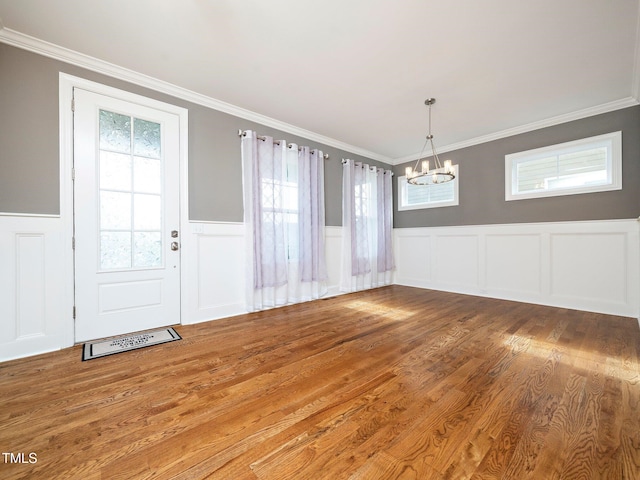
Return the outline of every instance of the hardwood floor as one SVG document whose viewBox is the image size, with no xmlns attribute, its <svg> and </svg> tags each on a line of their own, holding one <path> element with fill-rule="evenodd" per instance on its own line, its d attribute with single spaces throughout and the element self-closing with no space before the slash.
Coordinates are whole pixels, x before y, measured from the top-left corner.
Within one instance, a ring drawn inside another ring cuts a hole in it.
<svg viewBox="0 0 640 480">
<path fill-rule="evenodd" d="M 81 363 L 81 346 L 0 365 L 0 479 L 138 479 L 142 478 L 285 479 L 640 479 L 640 330 L 635 319 L 394 286 L 279 309 L 190 326 L 176 326 L 184 340 Z"/>
</svg>

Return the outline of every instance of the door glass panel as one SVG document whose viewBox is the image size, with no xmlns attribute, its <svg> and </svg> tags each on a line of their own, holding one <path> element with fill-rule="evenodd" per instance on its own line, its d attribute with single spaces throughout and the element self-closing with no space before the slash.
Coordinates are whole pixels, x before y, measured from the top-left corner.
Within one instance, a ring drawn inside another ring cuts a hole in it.
<svg viewBox="0 0 640 480">
<path fill-rule="evenodd" d="M 100 149 L 126 153 L 131 153 L 131 117 L 113 112 L 100 110 Z"/>
<path fill-rule="evenodd" d="M 100 191 L 100 226 L 101 230 L 131 230 L 131 193 L 107 191 Z"/>
<path fill-rule="evenodd" d="M 135 155 L 159 159 L 160 157 L 161 146 L 160 139 L 161 128 L 159 123 L 138 119 L 134 119 L 134 138 L 133 151 Z"/>
<path fill-rule="evenodd" d="M 134 188 L 136 192 L 161 194 L 161 161 L 159 160 L 139 157 L 134 157 Z"/>
<path fill-rule="evenodd" d="M 128 230 L 127 232 L 102 232 L 100 236 L 100 261 L 102 269 L 125 269 L 131 267 L 131 234 Z"/>
<path fill-rule="evenodd" d="M 126 154 L 115 153 L 107 151 L 100 151 L 100 189 L 130 191 L 132 174 L 131 169 L 131 156 Z"/>
<path fill-rule="evenodd" d="M 134 230 L 160 230 L 161 224 L 161 207 L 160 196 L 156 195 L 138 194 L 134 194 Z"/>
<path fill-rule="evenodd" d="M 161 250 L 162 245 L 160 232 L 135 232 L 134 237 L 134 267 L 158 267 L 162 265 Z"/>
<path fill-rule="evenodd" d="M 99 173 L 100 203 L 99 211 L 100 219 L 100 270 L 139 268 L 157 268 L 163 266 L 162 211 L 162 191 L 161 124 L 100 109 L 100 138 Z"/>
</svg>

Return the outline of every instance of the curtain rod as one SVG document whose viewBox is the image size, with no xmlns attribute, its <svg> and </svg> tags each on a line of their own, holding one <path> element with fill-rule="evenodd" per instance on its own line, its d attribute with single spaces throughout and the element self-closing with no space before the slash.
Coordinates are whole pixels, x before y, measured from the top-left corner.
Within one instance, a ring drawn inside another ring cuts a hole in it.
<svg viewBox="0 0 640 480">
<path fill-rule="evenodd" d="M 386 170 L 382 167 L 370 166 L 371 169 L 375 169 L 379 168 L 382 169 L 384 174 L 385 174 L 388 172 L 390 172 L 392 176 L 396 175 L 390 170 Z M 343 158 L 341 162 L 342 164 L 346 164 L 349 160 L 350 159 L 345 159 Z M 356 165 L 359 164 L 362 166 L 365 165 L 361 162 L 354 162 Z"/>
<path fill-rule="evenodd" d="M 246 131 L 239 129 L 238 132 L 238 137 L 242 137 L 246 136 Z M 266 141 L 266 137 L 265 136 L 257 135 L 257 139 L 264 141 Z M 330 159 L 329 154 L 323 154 L 323 159 L 328 161 L 329 157 Z M 274 141 L 274 144 L 280 146 L 280 141 Z M 293 144 L 290 144 L 286 146 L 289 148 L 292 148 Z M 299 151 L 303 148 L 299 146 L 298 151 Z M 313 149 L 310 151 L 313 152 Z"/>
</svg>

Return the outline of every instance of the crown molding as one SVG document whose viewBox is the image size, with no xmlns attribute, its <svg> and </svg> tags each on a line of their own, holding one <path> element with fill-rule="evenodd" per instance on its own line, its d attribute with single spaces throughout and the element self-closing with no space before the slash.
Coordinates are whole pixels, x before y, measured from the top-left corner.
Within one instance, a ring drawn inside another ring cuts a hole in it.
<svg viewBox="0 0 640 480">
<path fill-rule="evenodd" d="M 286 132 L 316 142 L 391 165 L 396 165 L 418 160 L 420 153 L 394 159 L 275 119 L 198 93 L 155 78 L 36 38 L 5 27 L 0 17 L 0 42 L 124 81 L 241 118 Z M 597 106 L 550 118 L 444 146 L 439 146 L 438 153 L 444 153 L 523 133 L 633 106 L 640 104 L 640 9 L 638 10 L 634 70 L 632 84 L 632 96 Z"/>
<path fill-rule="evenodd" d="M 0 42 L 76 66 L 102 74 L 203 106 L 225 113 L 270 127 L 316 142 L 391 165 L 391 158 L 340 141 L 275 119 L 198 93 L 184 88 L 96 58 L 71 50 L 7 28 L 0 28 Z"/>
<path fill-rule="evenodd" d="M 548 127 L 601 114 L 638 105 L 640 104 L 636 98 L 630 97 L 626 98 L 565 114 L 511 128 L 490 134 L 473 138 L 465 141 L 438 147 L 438 153 L 443 153 L 469 147 L 480 144 Z M 415 154 L 395 159 L 390 162 L 393 166 L 418 160 L 421 157 L 419 152 Z"/>
</svg>

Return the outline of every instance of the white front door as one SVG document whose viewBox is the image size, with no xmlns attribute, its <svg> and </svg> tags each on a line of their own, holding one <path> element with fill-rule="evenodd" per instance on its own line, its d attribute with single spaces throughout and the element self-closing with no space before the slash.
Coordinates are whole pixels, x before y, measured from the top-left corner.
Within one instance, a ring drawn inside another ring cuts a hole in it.
<svg viewBox="0 0 640 480">
<path fill-rule="evenodd" d="M 76 342 L 94 339 L 180 323 L 180 286 L 179 185 L 180 127 L 178 115 L 146 106 L 75 88 L 74 93 L 74 203 Z"/>
</svg>

